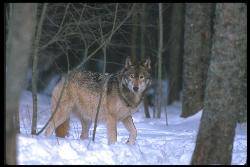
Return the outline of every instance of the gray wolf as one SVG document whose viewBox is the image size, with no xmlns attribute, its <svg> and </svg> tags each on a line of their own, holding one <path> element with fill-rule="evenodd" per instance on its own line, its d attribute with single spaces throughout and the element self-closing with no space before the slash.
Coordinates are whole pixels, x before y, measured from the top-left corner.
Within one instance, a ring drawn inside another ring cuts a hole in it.
<svg viewBox="0 0 250 167">
<path fill-rule="evenodd" d="M 69 128 L 69 116 L 72 111 L 80 118 L 82 129 L 80 139 L 87 139 L 89 135 L 89 127 L 93 121 L 94 121 L 101 92 L 102 90 L 103 92 L 98 118 L 98 122 L 102 122 L 106 123 L 107 130 L 108 144 L 114 144 L 117 140 L 117 125 L 118 121 L 121 121 L 129 132 L 129 137 L 127 141 L 128 144 L 134 144 L 136 140 L 137 132 L 131 115 L 138 110 L 138 107 L 142 100 L 148 87 L 151 85 L 151 77 L 150 73 L 151 67 L 149 57 L 145 61 L 137 62 L 132 62 L 130 58 L 128 57 L 123 68 L 115 74 L 101 73 L 77 70 L 71 72 L 68 76 L 68 80 L 65 89 L 58 107 L 57 111 L 48 125 L 45 132 L 46 136 L 52 135 L 54 130 L 56 131 L 56 135 L 60 137 L 65 137 Z M 55 87 L 52 94 L 51 109 L 54 111 L 62 89 L 65 78 L 63 78 Z"/>
</svg>

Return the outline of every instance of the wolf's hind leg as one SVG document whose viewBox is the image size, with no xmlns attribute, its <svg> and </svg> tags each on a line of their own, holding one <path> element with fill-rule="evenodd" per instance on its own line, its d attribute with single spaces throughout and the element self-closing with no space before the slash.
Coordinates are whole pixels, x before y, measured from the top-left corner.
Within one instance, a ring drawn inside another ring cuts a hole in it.
<svg viewBox="0 0 250 167">
<path fill-rule="evenodd" d="M 89 135 L 89 130 L 91 123 L 90 121 L 83 119 L 81 119 L 82 130 L 81 134 L 80 139 L 84 139 L 82 140 L 87 139 L 88 139 Z"/>
<path fill-rule="evenodd" d="M 123 120 L 122 121 L 124 125 L 129 132 L 129 138 L 127 142 L 125 143 L 130 144 L 135 144 L 137 133 L 137 131 L 133 122 L 132 117 L 131 115 L 127 117 Z"/>
</svg>

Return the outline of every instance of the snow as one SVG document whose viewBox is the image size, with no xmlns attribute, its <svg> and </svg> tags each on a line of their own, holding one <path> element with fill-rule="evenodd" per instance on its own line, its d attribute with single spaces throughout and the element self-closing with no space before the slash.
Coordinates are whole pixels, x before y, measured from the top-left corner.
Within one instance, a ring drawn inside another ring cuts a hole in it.
<svg viewBox="0 0 250 167">
<path fill-rule="evenodd" d="M 47 164 L 60 164 L 64 165 L 77 164 L 112 164 L 116 165 L 135 164 L 155 164 L 178 165 L 189 165 L 195 145 L 195 142 L 202 111 L 189 118 L 182 118 L 179 116 L 181 111 L 181 106 L 180 102 L 176 102 L 172 105 L 167 107 L 168 127 L 166 124 L 165 115 L 163 110 L 161 119 L 152 118 L 148 119 L 144 117 L 144 113 L 142 107 L 133 116 L 134 122 L 138 132 L 137 140 L 135 145 L 129 145 L 125 144 L 128 137 L 128 133 L 124 126 L 120 123 L 118 125 L 118 132 L 117 143 L 111 145 L 107 145 L 106 128 L 104 124 L 98 124 L 95 142 L 91 141 L 93 129 L 93 125 L 91 126 L 89 140 L 83 140 L 79 139 L 81 130 L 80 122 L 72 115 L 70 127 L 70 135 L 65 138 L 58 138 L 54 135 L 50 137 L 46 137 L 42 134 L 38 136 L 31 135 L 32 99 L 31 92 L 25 90 L 21 95 L 19 108 L 20 112 L 21 132 L 17 138 L 17 160 L 18 164 Z M 239 124 L 236 129 L 236 133 L 233 150 L 232 164 L 243 164 L 246 162 L 247 148 L 247 128 L 246 124 Z M 38 126 L 39 131 L 45 124 L 50 116 L 50 96 L 38 94 Z"/>
</svg>

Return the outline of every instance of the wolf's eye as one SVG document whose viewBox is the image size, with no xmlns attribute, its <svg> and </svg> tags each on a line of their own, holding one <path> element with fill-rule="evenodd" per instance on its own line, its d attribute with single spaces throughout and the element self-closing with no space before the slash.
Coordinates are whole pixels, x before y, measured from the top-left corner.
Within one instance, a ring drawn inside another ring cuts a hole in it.
<svg viewBox="0 0 250 167">
<path fill-rule="evenodd" d="M 142 75 L 140 75 L 139 78 L 142 79 L 145 77 Z"/>
<path fill-rule="evenodd" d="M 134 78 L 134 74 L 130 74 L 130 78 Z"/>
</svg>

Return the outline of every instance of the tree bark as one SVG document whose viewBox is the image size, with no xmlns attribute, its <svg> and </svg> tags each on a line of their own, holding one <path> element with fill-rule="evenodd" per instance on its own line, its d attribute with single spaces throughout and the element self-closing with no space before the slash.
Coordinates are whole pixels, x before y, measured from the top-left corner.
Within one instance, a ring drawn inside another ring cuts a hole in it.
<svg viewBox="0 0 250 167">
<path fill-rule="evenodd" d="M 140 49 L 141 59 L 144 60 L 145 58 L 145 31 L 146 19 L 146 15 L 145 8 L 146 4 L 144 3 L 142 3 L 142 10 L 140 15 L 141 19 L 139 20 L 141 20 L 140 25 L 141 26 L 140 37 L 141 37 L 140 40 L 141 45 Z M 146 95 L 143 101 L 144 107 L 144 113 L 146 118 L 150 118 L 149 108 L 148 99 L 148 95 Z"/>
<path fill-rule="evenodd" d="M 170 64 L 169 71 L 169 91 L 168 104 L 170 104 L 174 101 L 180 99 L 181 84 L 182 72 L 182 63 L 183 45 L 184 25 L 184 4 L 182 3 L 174 3 L 172 8 L 171 21 L 170 33 L 170 37 L 169 62 L 169 66 Z"/>
<path fill-rule="evenodd" d="M 134 62 L 137 58 L 137 43 L 138 27 L 138 16 L 136 11 L 135 11 L 132 16 L 132 26 L 131 41 L 131 57 Z M 138 9 L 138 7 L 136 4 L 136 8 Z"/>
<path fill-rule="evenodd" d="M 21 89 L 23 88 L 25 75 L 28 65 L 28 59 L 31 53 L 32 40 L 34 35 L 36 14 L 35 12 L 36 4 L 29 3 L 25 3 L 21 4 L 18 3 L 14 4 L 10 4 L 14 9 L 10 11 L 11 13 L 7 40 L 6 49 L 6 85 L 6 120 L 5 139 L 6 143 L 5 148 L 5 164 L 16 164 L 16 129 L 15 131 L 16 124 L 19 124 L 13 117 L 16 113 L 19 114 L 18 108 L 19 106 L 19 97 L 21 93 Z"/>
<path fill-rule="evenodd" d="M 161 100 L 162 94 L 162 58 L 163 42 L 163 16 L 162 11 L 163 13 L 162 7 L 162 3 L 159 3 L 159 34 L 158 41 L 159 39 L 158 46 L 158 75 L 157 73 L 158 78 L 158 82 L 157 97 L 158 95 L 157 102 L 157 118 L 160 118 L 161 116 L 161 102 L 162 98 Z"/>
<path fill-rule="evenodd" d="M 247 39 L 247 32 L 246 25 L 247 27 L 247 22 L 246 18 L 244 18 L 241 22 L 240 25 L 244 27 L 242 28 L 245 28 L 243 33 L 246 34 L 241 36 L 241 41 L 237 41 L 242 43 L 241 46 L 240 53 L 241 51 L 240 55 L 242 55 L 240 58 L 241 63 L 239 69 L 240 67 L 239 77 L 240 77 L 242 82 L 238 83 L 241 84 L 241 89 L 240 91 L 241 93 L 239 97 L 240 99 L 241 105 L 239 105 L 239 112 L 238 122 L 240 123 L 247 122 L 247 45 L 246 47 Z M 244 17 L 248 17 L 246 16 L 247 10 L 247 9 L 244 10 L 246 10 L 244 14 Z"/>
<path fill-rule="evenodd" d="M 211 43 L 211 33 L 212 27 L 211 29 L 213 9 L 212 4 L 199 3 L 195 4 L 191 4 L 187 3 L 186 6 L 185 23 L 184 48 L 183 81 L 183 94 L 182 98 L 183 102 L 182 112 L 181 117 L 187 117 L 192 115 L 203 109 L 204 93 L 207 75 L 208 64 L 210 55 Z"/>
<path fill-rule="evenodd" d="M 141 28 L 140 34 L 141 40 L 140 38 L 141 45 L 140 49 L 141 53 L 140 51 L 141 55 L 141 59 L 145 59 L 145 33 L 146 17 L 146 7 L 145 9 L 146 4 L 144 3 L 142 3 L 142 7 L 141 16 L 140 14 L 141 20 L 140 18 L 141 22 L 140 24 Z"/>
<path fill-rule="evenodd" d="M 240 3 L 222 4 L 216 4 L 216 9 L 215 24 L 214 28 L 215 32 L 213 39 L 211 60 L 208 71 L 207 86 L 206 85 L 204 107 L 195 148 L 193 155 L 191 164 L 199 165 L 210 164 L 220 164 L 227 165 L 231 163 L 234 138 L 235 134 L 236 123 L 239 113 L 239 106 L 241 105 L 242 95 L 242 75 L 241 71 L 244 71 L 242 64 L 247 61 L 246 58 L 246 47 L 247 21 L 247 9 L 245 5 Z"/>
</svg>

